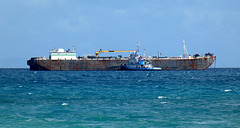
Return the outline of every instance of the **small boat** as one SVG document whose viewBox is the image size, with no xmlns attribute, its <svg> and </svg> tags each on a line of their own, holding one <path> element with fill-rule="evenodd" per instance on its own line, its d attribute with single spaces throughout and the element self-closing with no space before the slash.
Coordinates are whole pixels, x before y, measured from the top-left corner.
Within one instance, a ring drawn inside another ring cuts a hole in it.
<svg viewBox="0 0 240 128">
<path fill-rule="evenodd" d="M 130 56 L 128 64 L 122 64 L 121 66 L 121 70 L 132 70 L 139 71 L 137 70 L 144 71 L 153 71 L 162 70 L 162 68 L 160 67 L 153 67 L 153 66 L 150 62 L 150 61 L 143 58 L 136 52 L 134 52 L 130 54 Z"/>
</svg>

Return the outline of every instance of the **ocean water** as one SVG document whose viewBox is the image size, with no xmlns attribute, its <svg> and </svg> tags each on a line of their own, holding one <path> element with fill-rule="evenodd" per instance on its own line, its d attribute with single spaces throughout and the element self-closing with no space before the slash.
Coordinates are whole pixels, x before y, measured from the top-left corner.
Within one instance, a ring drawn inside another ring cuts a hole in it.
<svg viewBox="0 0 240 128">
<path fill-rule="evenodd" d="M 182 128 L 191 127 L 210 128 L 208 127 L 221 128 L 228 128 L 240 127 L 240 68 L 228 68 L 224 69 L 209 69 L 202 71 L 106 71 L 31 71 L 28 69 L 0 69 L 0 128 L 26 128 L 30 127 L 39 128 L 59 128 L 110 127 L 119 128 L 136 127 L 177 127 Z"/>
</svg>

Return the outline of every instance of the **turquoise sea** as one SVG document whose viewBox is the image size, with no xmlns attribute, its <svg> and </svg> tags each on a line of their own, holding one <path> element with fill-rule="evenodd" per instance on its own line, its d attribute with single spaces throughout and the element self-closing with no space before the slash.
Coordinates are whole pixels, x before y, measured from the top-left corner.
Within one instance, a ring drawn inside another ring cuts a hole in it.
<svg viewBox="0 0 240 128">
<path fill-rule="evenodd" d="M 201 128 L 228 128 L 240 127 L 240 68 L 219 68 L 215 69 L 209 69 L 202 71 L 31 71 L 28 69 L 0 69 L 0 128 L 71 128 L 94 127 L 110 127 L 117 128 L 140 127 L 144 128 L 147 127 L 173 127 L 184 128 L 188 127 Z"/>
</svg>

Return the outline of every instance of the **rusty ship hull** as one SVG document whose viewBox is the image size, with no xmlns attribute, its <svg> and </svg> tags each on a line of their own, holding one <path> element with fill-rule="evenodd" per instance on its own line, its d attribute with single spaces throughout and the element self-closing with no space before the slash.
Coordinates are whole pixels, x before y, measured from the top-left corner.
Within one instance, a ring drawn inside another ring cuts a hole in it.
<svg viewBox="0 0 240 128">
<path fill-rule="evenodd" d="M 129 62 L 127 58 L 97 58 L 87 59 L 67 60 L 57 60 L 45 59 L 37 57 L 28 60 L 27 63 L 30 67 L 30 70 L 46 70 L 67 71 L 83 70 L 98 71 L 103 71 L 120 70 L 121 64 L 125 64 Z M 151 58 L 150 61 L 151 61 L 153 66 L 162 68 L 162 70 L 204 70 L 211 66 L 216 59 L 216 56 L 211 56 L 205 57 L 207 56 L 201 56 L 203 57 L 193 58 Z"/>
</svg>

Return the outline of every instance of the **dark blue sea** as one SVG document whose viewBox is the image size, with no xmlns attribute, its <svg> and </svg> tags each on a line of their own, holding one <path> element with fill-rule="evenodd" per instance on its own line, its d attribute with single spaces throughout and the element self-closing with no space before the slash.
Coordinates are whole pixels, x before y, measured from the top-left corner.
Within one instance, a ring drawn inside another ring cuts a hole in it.
<svg viewBox="0 0 240 128">
<path fill-rule="evenodd" d="M 240 127 L 240 68 L 218 68 L 216 69 L 209 69 L 202 71 L 31 71 L 28 69 L 0 69 L 0 128 L 27 128 L 31 127 L 38 128 L 61 128 L 108 127 L 118 128 L 139 127 L 173 127 L 184 128 L 188 127 L 201 128 L 228 128 Z"/>
</svg>

